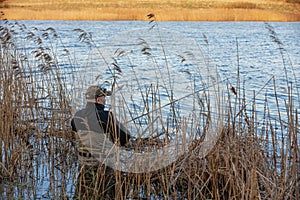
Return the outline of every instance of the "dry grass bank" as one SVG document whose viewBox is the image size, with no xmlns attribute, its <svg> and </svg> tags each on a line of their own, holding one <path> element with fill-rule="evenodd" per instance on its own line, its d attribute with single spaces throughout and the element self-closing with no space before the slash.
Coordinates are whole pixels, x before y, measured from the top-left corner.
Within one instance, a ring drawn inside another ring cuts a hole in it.
<svg viewBox="0 0 300 200">
<path fill-rule="evenodd" d="M 2 2 L 1 9 L 5 14 L 4 18 L 15 20 L 27 19 L 30 20 L 146 20 L 147 13 L 156 13 L 157 20 L 164 21 L 300 21 L 300 7 L 299 0 L 278 0 L 274 1 L 266 0 L 265 1 L 251 0 L 246 1 L 240 0 L 229 1 L 221 0 L 216 1 L 200 0 L 201 1 L 193 0 L 182 1 L 180 0 L 170 1 L 164 0 L 160 1 L 156 0 L 148 1 L 135 0 L 123 1 L 119 0 L 109 1 L 102 1 L 98 0 L 94 1 L 70 1 L 66 0 L 54 1 L 30 0 L 25 2 L 20 0 L 14 0 Z"/>
</svg>

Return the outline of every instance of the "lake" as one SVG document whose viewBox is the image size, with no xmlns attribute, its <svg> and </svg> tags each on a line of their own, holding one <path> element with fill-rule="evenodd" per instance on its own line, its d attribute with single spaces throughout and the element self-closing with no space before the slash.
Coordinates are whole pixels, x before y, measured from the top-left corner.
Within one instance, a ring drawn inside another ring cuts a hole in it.
<svg viewBox="0 0 300 200">
<path fill-rule="evenodd" d="M 292 86 L 292 96 L 295 108 L 299 109 L 300 103 L 299 99 L 300 81 L 299 73 L 300 69 L 300 33 L 300 23 L 280 23 L 242 22 L 165 22 L 151 23 L 139 21 L 19 21 L 20 24 L 25 24 L 27 29 L 45 38 L 42 31 L 52 27 L 59 37 L 53 40 L 45 41 L 44 45 L 54 50 L 61 72 L 65 77 L 66 86 L 76 92 L 71 104 L 75 109 L 83 106 L 83 99 L 82 83 L 89 84 L 106 84 L 111 88 L 112 68 L 107 67 L 114 64 L 113 73 L 118 79 L 117 96 L 121 99 L 128 99 L 129 110 L 135 110 L 132 117 L 139 117 L 144 111 L 138 89 L 145 91 L 159 91 L 159 97 L 167 117 L 173 117 L 168 114 L 169 108 L 165 107 L 170 101 L 170 95 L 175 103 L 179 102 L 176 108 L 182 108 L 181 115 L 189 116 L 194 108 L 190 108 L 194 99 L 189 96 L 216 85 L 225 93 L 232 88 L 239 92 L 239 98 L 244 99 L 247 105 L 247 112 L 251 113 L 252 104 L 255 98 L 255 110 L 257 124 L 263 124 L 265 110 L 269 110 L 270 118 L 278 122 L 278 109 L 282 115 L 282 120 L 286 122 L 286 103 L 288 99 L 288 87 Z M 51 197 L 50 184 L 51 177 L 46 164 L 39 163 L 37 175 L 36 191 L 41 194 L 27 194 L 39 198 Z M 20 49 L 30 52 L 35 51 L 36 47 L 30 45 L 25 39 L 29 32 L 19 35 L 17 43 Z M 73 185 L 73 174 L 66 172 L 66 186 L 68 197 L 74 190 Z M 275 80 L 278 103 L 276 101 L 274 89 Z M 235 94 L 231 93 L 231 97 L 234 103 Z M 159 87 L 153 87 L 159 81 Z M 215 87 L 209 92 L 213 94 Z M 210 101 L 216 103 L 214 97 Z M 39 63 L 32 59 L 33 64 Z M 125 57 L 122 50 L 126 50 Z M 159 28 L 154 30 L 153 25 Z M 169 95 L 168 91 L 175 92 Z M 77 78 L 72 78 L 75 73 Z M 124 120 L 129 120 L 125 115 Z M 207 70 L 211 70 L 208 74 Z"/>
<path fill-rule="evenodd" d="M 298 74 L 300 70 L 300 53 L 299 49 L 300 43 L 300 23 L 280 23 L 244 22 L 158 22 L 158 27 L 164 29 L 172 31 L 173 37 L 170 42 L 173 51 L 180 51 L 181 46 L 176 44 L 181 43 L 184 45 L 181 38 L 196 41 L 192 45 L 200 45 L 194 51 L 200 52 L 202 57 L 200 59 L 209 66 L 216 67 L 222 78 L 224 85 L 232 86 L 236 88 L 240 88 L 245 97 L 247 102 L 251 102 L 255 96 L 257 110 L 258 116 L 262 111 L 266 96 L 268 98 L 270 113 L 277 113 L 278 112 L 274 96 L 274 85 L 272 76 L 276 82 L 279 105 L 282 105 L 281 110 L 285 110 L 285 102 L 287 99 L 288 84 L 293 87 L 293 94 L 295 106 L 300 107 L 299 98 L 300 78 Z M 116 37 L 126 37 L 126 35 L 136 34 L 139 29 L 148 29 L 153 25 L 147 22 L 137 21 L 19 21 L 29 27 L 36 27 L 42 30 L 51 27 L 55 29 L 65 46 L 55 46 L 56 49 L 62 49 L 67 48 L 71 53 L 71 57 L 74 61 L 75 68 L 80 69 L 84 68 L 85 74 L 84 79 L 91 79 L 92 83 L 100 72 L 99 67 L 102 59 L 96 49 L 78 41 L 79 33 L 72 30 L 79 28 L 91 34 L 93 39 L 98 48 L 103 49 L 113 40 L 117 41 Z M 62 66 L 68 71 L 68 63 L 64 65 L 64 60 L 57 56 Z M 141 73 L 143 77 L 150 75 L 146 68 Z M 236 86 L 239 69 L 240 87 Z M 176 87 L 181 84 L 178 78 L 174 83 Z M 167 39 L 169 36 L 162 35 Z M 272 34 L 269 29 L 274 30 Z M 178 32 L 179 37 L 175 36 Z"/>
</svg>

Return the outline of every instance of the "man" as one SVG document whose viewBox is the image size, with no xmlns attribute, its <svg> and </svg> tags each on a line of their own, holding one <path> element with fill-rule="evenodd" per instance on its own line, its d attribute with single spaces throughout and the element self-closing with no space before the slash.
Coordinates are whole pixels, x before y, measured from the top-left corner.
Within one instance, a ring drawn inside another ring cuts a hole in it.
<svg viewBox="0 0 300 200">
<path fill-rule="evenodd" d="M 79 130 L 89 130 L 97 132 L 108 133 L 113 143 L 118 143 L 122 146 L 125 146 L 129 141 L 131 137 L 127 130 L 124 130 L 124 126 L 118 122 L 110 111 L 106 111 L 105 108 L 106 101 L 106 97 L 112 94 L 104 88 L 97 86 L 90 86 L 86 93 L 86 97 L 87 103 L 85 108 L 77 112 L 71 122 L 72 128 L 76 133 L 78 129 Z"/>
<path fill-rule="evenodd" d="M 132 137 L 122 124 L 120 124 L 114 116 L 112 112 L 105 110 L 106 97 L 112 95 L 106 89 L 98 86 L 90 86 L 86 93 L 86 97 L 87 103 L 85 108 L 76 112 L 71 122 L 72 130 L 77 133 L 78 143 L 78 155 L 80 162 L 80 169 L 75 197 L 78 198 L 90 198 L 91 196 L 94 198 L 112 198 L 115 193 L 115 183 L 114 170 L 108 166 L 103 166 L 92 153 L 91 148 L 95 146 L 93 143 L 104 136 L 99 134 L 106 134 L 113 143 L 123 146 L 127 145 Z"/>
</svg>

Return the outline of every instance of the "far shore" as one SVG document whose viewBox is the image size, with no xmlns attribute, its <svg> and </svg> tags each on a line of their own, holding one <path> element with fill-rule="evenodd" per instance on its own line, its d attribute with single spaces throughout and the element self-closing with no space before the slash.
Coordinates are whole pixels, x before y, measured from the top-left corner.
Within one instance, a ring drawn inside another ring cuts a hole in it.
<svg viewBox="0 0 300 200">
<path fill-rule="evenodd" d="M 0 0 L 0 10 L 2 14 L 1 18 L 11 20 L 148 20 L 147 15 L 151 13 L 155 15 L 155 21 L 257 21 L 280 22 L 294 22 L 300 21 L 300 0 L 213 0 L 215 1 L 207 0 L 152 0 L 147 1 L 143 0 L 95 0 L 91 1 L 73 0 L 61 0 L 57 1 L 41 0 Z"/>
<path fill-rule="evenodd" d="M 253 21 L 286 22 L 291 22 L 300 21 L 300 13 L 293 13 L 273 10 L 255 9 L 231 8 L 200 8 L 196 9 L 184 8 L 171 8 L 159 9 L 137 8 L 83 8 L 63 10 L 61 9 L 40 9 L 16 7 L 10 8 L 2 8 L 1 10 L 4 14 L 1 18 L 11 20 L 148 20 L 147 14 L 151 13 L 155 14 L 157 21 Z"/>
</svg>

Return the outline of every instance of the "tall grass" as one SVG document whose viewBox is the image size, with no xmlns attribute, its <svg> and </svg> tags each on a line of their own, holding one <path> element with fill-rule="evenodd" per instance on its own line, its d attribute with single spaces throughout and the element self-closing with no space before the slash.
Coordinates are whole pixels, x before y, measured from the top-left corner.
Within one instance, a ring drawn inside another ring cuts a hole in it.
<svg viewBox="0 0 300 200">
<path fill-rule="evenodd" d="M 15 1 L 5 1 L 1 4 L 2 10 L 5 14 L 5 18 L 12 20 L 101 20 L 147 20 L 144 14 L 150 11 L 156 13 L 158 20 L 165 21 L 299 21 L 299 4 L 297 0 L 283 1 L 269 1 L 261 2 L 253 1 L 249 2 L 236 0 L 234 1 L 200 1 L 192 0 L 184 1 L 152 0 L 151 2 L 138 0 L 126 1 L 105 1 L 101 0 L 85 2 L 81 1 L 66 1 L 68 0 L 47 2 L 41 0 L 25 1 L 13 0 Z"/>
<path fill-rule="evenodd" d="M 1 46 L 0 58 L 1 62 L 0 89 L 1 116 L 0 129 L 1 133 L 0 138 L 0 174 L 3 191 L 1 191 L 1 196 L 9 198 L 16 196 L 30 198 L 36 197 L 38 189 L 43 181 L 50 181 L 51 187 L 50 193 L 64 196 L 66 192 L 66 177 L 69 176 L 67 169 L 73 166 L 72 159 L 72 155 L 66 153 L 75 150 L 69 140 L 71 135 L 68 127 L 70 114 L 69 95 L 64 81 L 65 75 L 62 75 L 57 62 L 55 53 L 51 47 L 45 45 L 44 41 L 49 40 L 50 37 L 55 38 L 56 34 L 54 29 L 33 32 L 29 30 L 23 25 L 6 21 L 2 21 L 4 25 L 0 27 L 1 33 Z M 24 42 L 32 46 L 32 51 L 29 52 L 17 43 L 18 33 L 27 32 L 25 41 L 19 38 L 19 42 Z"/>
<path fill-rule="evenodd" d="M 4 21 L 0 28 L 0 56 L 1 70 L 0 79 L 0 146 L 0 197 L 5 198 L 40 198 L 63 199 L 72 198 L 76 187 L 78 173 L 75 141 L 69 125 L 71 114 L 71 106 L 70 101 L 73 91 L 68 88 L 66 83 L 68 79 L 77 80 L 73 75 L 66 74 L 58 61 L 59 54 L 54 46 L 57 42 L 64 45 L 53 28 L 33 31 L 20 24 Z M 293 86 L 288 84 L 285 114 L 281 109 L 278 109 L 276 120 L 269 112 L 269 101 L 278 100 L 275 76 L 268 83 L 273 85 L 273 97 L 265 96 L 263 116 L 263 122 L 257 121 L 255 101 L 256 93 L 248 100 L 243 92 L 243 83 L 237 71 L 237 83 L 228 84 L 226 92 L 226 99 L 228 103 L 228 109 L 223 121 L 220 137 L 211 152 L 204 157 L 200 157 L 202 138 L 198 138 L 189 148 L 188 153 L 183 155 L 175 162 L 161 169 L 155 171 L 142 173 L 124 173 L 116 170 L 116 199 L 125 199 L 125 196 L 132 199 L 268 199 L 296 199 L 300 198 L 299 155 L 299 127 L 298 104 L 294 101 Z M 154 86 L 141 91 L 144 96 L 144 108 L 149 110 L 154 109 L 148 103 L 151 98 L 157 97 L 149 95 L 160 91 Z M 19 32 L 28 32 L 22 43 L 15 43 Z M 95 193 L 89 194 L 89 199 L 95 199 L 105 188 L 95 188 Z M 70 71 L 74 70 L 73 61 L 66 55 Z M 25 48 L 29 43 L 33 49 L 30 53 Z M 96 175 L 102 181 L 101 177 L 102 171 L 98 171 Z M 200 102 L 199 96 L 195 96 L 195 102 Z M 287 121 L 282 119 L 283 114 L 287 116 Z M 171 90 L 168 90 L 172 102 Z M 173 109 L 173 116 L 177 116 Z"/>
<path fill-rule="evenodd" d="M 162 8 L 158 8 L 153 11 L 157 14 L 159 21 L 264 21 L 287 22 L 297 22 L 300 18 L 298 13 L 288 12 L 281 12 L 265 9 L 252 9 L 220 8 L 195 9 L 185 8 L 180 9 L 180 15 L 178 15 L 178 8 L 172 8 L 168 9 Z M 5 13 L 5 18 L 12 20 L 139 20 L 143 21 L 146 20 L 145 13 L 149 12 L 149 9 L 145 8 L 111 8 L 96 10 L 92 8 L 87 8 L 80 10 L 71 10 L 67 11 L 46 9 L 34 10 L 19 8 L 2 9 Z M 28 12 L 32 13 L 28 16 Z"/>
</svg>

